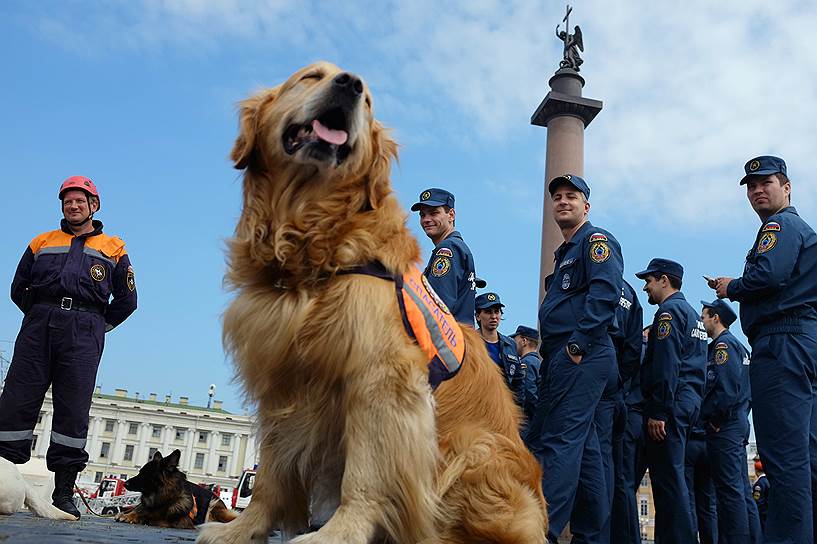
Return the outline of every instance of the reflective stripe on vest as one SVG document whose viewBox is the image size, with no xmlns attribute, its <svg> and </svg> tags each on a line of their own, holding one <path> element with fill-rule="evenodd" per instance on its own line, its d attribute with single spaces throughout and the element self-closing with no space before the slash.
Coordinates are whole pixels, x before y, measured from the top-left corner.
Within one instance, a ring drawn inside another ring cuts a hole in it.
<svg viewBox="0 0 817 544">
<path fill-rule="evenodd" d="M 464 338 L 460 327 L 445 304 L 434 291 L 420 270 L 416 267 L 403 276 L 398 296 L 402 298 L 401 310 L 404 314 L 411 333 L 420 347 L 429 356 L 429 382 L 434 389 L 441 381 L 449 379 L 457 373 L 464 358 Z"/>
</svg>

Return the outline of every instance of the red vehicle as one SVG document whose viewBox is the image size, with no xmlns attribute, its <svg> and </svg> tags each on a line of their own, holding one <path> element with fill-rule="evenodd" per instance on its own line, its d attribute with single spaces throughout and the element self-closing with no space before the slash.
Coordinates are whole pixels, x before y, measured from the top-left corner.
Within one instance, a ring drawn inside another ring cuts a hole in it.
<svg viewBox="0 0 817 544">
<path fill-rule="evenodd" d="M 90 497 L 92 499 L 108 497 L 121 496 L 126 494 L 125 484 L 125 480 L 114 477 L 107 477 L 102 479 L 98 487 Z"/>
</svg>

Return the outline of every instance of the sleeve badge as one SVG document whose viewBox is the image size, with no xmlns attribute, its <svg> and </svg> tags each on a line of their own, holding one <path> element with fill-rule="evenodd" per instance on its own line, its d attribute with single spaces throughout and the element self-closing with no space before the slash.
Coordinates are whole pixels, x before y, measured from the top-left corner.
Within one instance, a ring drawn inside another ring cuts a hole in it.
<svg viewBox="0 0 817 544">
<path fill-rule="evenodd" d="M 777 236 L 774 232 L 768 231 L 762 232 L 762 234 L 757 244 L 756 250 L 758 254 L 762 254 L 772 250 L 776 246 L 777 240 Z"/>
<path fill-rule="evenodd" d="M 590 249 L 590 257 L 593 262 L 598 263 L 602 263 L 609 259 L 610 251 L 608 246 L 606 242 L 602 241 L 597 241 L 592 243 Z"/>
<path fill-rule="evenodd" d="M 672 329 L 671 323 L 666 320 L 659 320 L 657 327 L 657 339 L 663 339 L 668 337 Z"/>
<path fill-rule="evenodd" d="M 135 278 L 134 273 L 132 267 L 128 267 L 126 279 L 126 286 L 132 293 L 135 289 Z"/>
<path fill-rule="evenodd" d="M 600 241 L 605 242 L 609 241 L 607 236 L 605 234 L 601 233 L 595 233 L 590 236 L 589 240 L 591 243 L 594 242 Z"/>
<path fill-rule="evenodd" d="M 449 258 L 453 257 L 453 252 L 448 248 L 441 248 L 434 254 L 437 256 L 449 257 Z"/>
<path fill-rule="evenodd" d="M 727 350 L 723 349 L 715 349 L 714 359 L 715 363 L 719 365 L 725 364 L 729 358 Z"/>
<path fill-rule="evenodd" d="M 668 312 L 663 312 L 658 316 L 658 320 L 661 321 L 671 321 L 672 319 L 672 315 Z"/>
<path fill-rule="evenodd" d="M 437 277 L 441 277 L 446 275 L 450 271 L 451 267 L 451 260 L 446 257 L 437 257 L 434 261 L 431 268 L 431 272 L 433 276 Z"/>
<path fill-rule="evenodd" d="M 769 222 L 764 225 L 762 232 L 773 231 L 779 232 L 781 229 L 780 224 L 776 222 Z"/>
</svg>

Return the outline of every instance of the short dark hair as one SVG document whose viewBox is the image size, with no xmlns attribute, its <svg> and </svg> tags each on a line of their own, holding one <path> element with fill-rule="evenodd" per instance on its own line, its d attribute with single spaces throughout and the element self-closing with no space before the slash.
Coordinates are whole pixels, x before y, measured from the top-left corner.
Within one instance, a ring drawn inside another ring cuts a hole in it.
<svg viewBox="0 0 817 544">
<path fill-rule="evenodd" d="M 656 281 L 660 280 L 661 276 L 666 276 L 672 288 L 677 289 L 675 290 L 680 290 L 682 286 L 682 279 L 670 274 L 661 274 L 656 272 L 649 275 L 651 277 Z"/>
</svg>

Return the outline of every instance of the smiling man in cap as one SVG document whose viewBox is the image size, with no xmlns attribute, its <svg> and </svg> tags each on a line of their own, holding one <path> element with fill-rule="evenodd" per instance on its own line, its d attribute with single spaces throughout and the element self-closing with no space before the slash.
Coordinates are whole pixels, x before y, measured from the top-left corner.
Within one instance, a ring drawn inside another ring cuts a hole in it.
<svg viewBox="0 0 817 544">
<path fill-rule="evenodd" d="M 658 307 L 650 330 L 641 378 L 641 385 L 645 403 L 643 416 L 647 433 L 645 451 L 651 479 L 656 511 L 656 541 L 668 544 L 686 544 L 697 541 L 691 515 L 689 494 L 684 471 L 686 443 L 692 426 L 698 418 L 704 389 L 706 360 L 706 331 L 698 315 L 680 291 L 683 277 L 683 266 L 669 259 L 655 258 L 636 277 L 645 281 L 644 291 L 648 294 L 648 302 Z"/>
<path fill-rule="evenodd" d="M 568 174 L 554 178 L 548 185 L 555 219 L 565 241 L 555 252 L 555 271 L 545 281 L 547 292 L 539 310 L 539 327 L 542 343 L 540 349 L 548 378 L 540 381 L 540 390 L 547 389 L 546 403 L 540 402 L 532 428 L 539 427 L 540 411 L 544 414 L 537 437 L 528 433 L 527 440 L 543 467 L 543 491 L 548 500 L 549 530 L 548 538 L 555 543 L 569 520 L 576 541 L 598 542 L 610 515 L 604 470 L 594 414 L 609 376 L 616 371 L 616 354 L 610 333 L 622 288 L 623 260 L 619 243 L 611 233 L 593 225 L 588 221 L 590 188 L 580 176 Z"/>
<path fill-rule="evenodd" d="M 474 323 L 475 307 L 474 301 L 477 281 L 473 255 L 460 234 L 455 228 L 455 199 L 453 194 L 443 189 L 431 188 L 422 192 L 419 196 L 419 201 L 412 205 L 411 211 L 419 212 L 420 224 L 426 234 L 435 245 L 424 272 L 424 274 L 435 291 L 447 305 L 457 321 L 473 327 Z"/>
<path fill-rule="evenodd" d="M 762 223 L 747 257 L 742 276 L 738 278 L 720 277 L 708 283 L 720 297 L 739 302 L 741 324 L 752 348 L 752 363 L 749 370 L 752 393 L 752 410 L 759 453 L 763 460 L 771 487 L 765 531 L 766 542 L 803 544 L 817 542 L 817 411 L 817 256 L 817 234 L 799 215 L 791 203 L 792 188 L 785 162 L 779 157 L 765 155 L 748 160 L 740 185 L 746 185 L 747 197 Z"/>
</svg>

